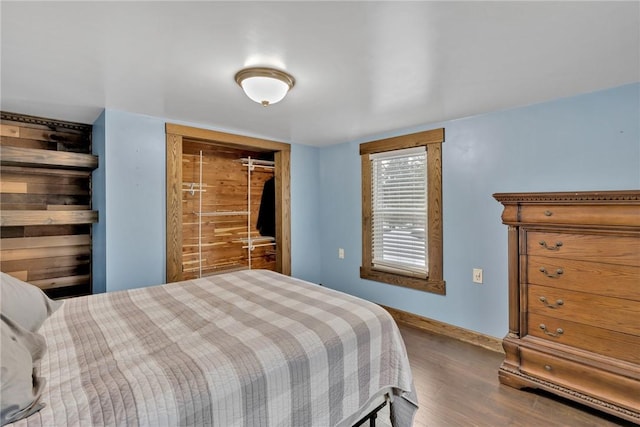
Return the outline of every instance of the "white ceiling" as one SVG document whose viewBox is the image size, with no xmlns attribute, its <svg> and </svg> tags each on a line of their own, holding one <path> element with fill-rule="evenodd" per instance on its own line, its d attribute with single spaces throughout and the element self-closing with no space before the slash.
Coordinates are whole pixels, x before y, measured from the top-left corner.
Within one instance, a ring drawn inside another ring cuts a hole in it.
<svg viewBox="0 0 640 427">
<path fill-rule="evenodd" d="M 104 107 L 200 124 L 219 129 L 277 140 L 319 146 L 367 138 L 396 130 L 564 97 L 640 81 L 640 2 L 481 2 L 299 2 L 133 2 L 15 2 L 3 0 L 1 4 L 1 110 L 92 124 Z M 251 65 L 266 65 L 284 69 L 294 76 L 297 84 L 281 103 L 265 108 L 247 99 L 233 80 L 236 71 Z"/>
</svg>

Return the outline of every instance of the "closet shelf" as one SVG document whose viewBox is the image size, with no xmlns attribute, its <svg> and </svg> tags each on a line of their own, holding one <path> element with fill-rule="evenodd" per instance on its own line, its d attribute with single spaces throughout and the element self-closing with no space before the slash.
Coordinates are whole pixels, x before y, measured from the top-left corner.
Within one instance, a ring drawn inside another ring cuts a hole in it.
<svg viewBox="0 0 640 427">
<path fill-rule="evenodd" d="M 269 243 L 259 244 L 249 245 L 245 245 L 241 247 L 244 249 L 248 249 L 252 251 L 256 248 L 258 247 L 275 246 L 276 244 L 275 242 L 271 242 Z"/>
<path fill-rule="evenodd" d="M 243 243 L 242 249 L 248 249 L 251 251 L 258 247 L 272 246 L 276 246 L 275 237 L 264 236 L 263 237 L 249 238 L 242 238 L 235 241 L 239 243 Z"/>
<path fill-rule="evenodd" d="M 183 187 L 186 186 L 189 188 L 183 188 L 182 191 L 189 192 L 193 197 L 197 191 L 198 194 L 199 193 L 205 192 L 208 190 L 200 188 L 203 186 L 201 184 L 193 183 L 184 183 L 183 181 Z M 200 189 L 196 189 L 197 186 Z"/>
<path fill-rule="evenodd" d="M 203 272 L 206 271 L 210 272 L 213 271 L 213 273 L 208 273 L 208 275 L 216 274 L 216 271 L 221 272 L 233 271 L 238 270 L 242 270 L 248 268 L 244 264 L 235 262 L 233 263 L 224 263 L 213 265 L 200 267 L 184 268 L 183 269 L 184 272 L 190 272 L 199 271 Z"/>
<path fill-rule="evenodd" d="M 241 238 L 236 241 L 242 243 L 259 242 L 275 242 L 275 238 L 270 236 L 263 236 L 261 237 L 257 237 L 253 238 L 249 237 L 250 238 Z"/>
<path fill-rule="evenodd" d="M 198 216 L 237 216 L 247 215 L 250 213 L 247 211 L 225 211 L 203 212 L 195 212 L 195 211 L 192 213 Z"/>
</svg>

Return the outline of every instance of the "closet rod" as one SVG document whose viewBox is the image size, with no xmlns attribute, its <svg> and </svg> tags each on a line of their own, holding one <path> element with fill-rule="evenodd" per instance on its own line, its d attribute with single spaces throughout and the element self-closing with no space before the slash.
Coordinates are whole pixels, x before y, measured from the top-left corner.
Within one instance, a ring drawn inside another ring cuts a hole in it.
<svg viewBox="0 0 640 427">
<path fill-rule="evenodd" d="M 208 190 L 202 189 L 196 189 L 196 187 L 200 187 L 202 186 L 201 184 L 197 184 L 192 182 L 193 183 L 184 183 L 181 185 L 186 186 L 190 187 L 188 188 L 183 188 L 182 191 L 189 191 L 192 196 L 197 192 L 205 192 Z"/>
<path fill-rule="evenodd" d="M 242 158 L 238 161 L 241 161 L 243 165 L 252 168 L 258 167 L 268 169 L 274 169 L 275 167 L 275 163 L 276 162 L 272 161 L 253 159 L 250 157 L 246 158 Z"/>
<path fill-rule="evenodd" d="M 276 165 L 274 161 L 256 159 L 249 157 L 245 157 L 247 158 L 242 158 L 238 161 L 241 161 L 247 163 L 250 161 L 254 164 L 273 166 Z"/>
</svg>

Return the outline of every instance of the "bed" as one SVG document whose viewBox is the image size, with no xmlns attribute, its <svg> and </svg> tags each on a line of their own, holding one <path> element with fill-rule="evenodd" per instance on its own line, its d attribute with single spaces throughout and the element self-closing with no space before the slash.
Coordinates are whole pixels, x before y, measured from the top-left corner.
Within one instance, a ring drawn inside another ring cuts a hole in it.
<svg viewBox="0 0 640 427">
<path fill-rule="evenodd" d="M 26 313 L 21 307 L 34 305 L 9 302 L 6 290 L 20 281 L 3 274 L 2 417 L 13 426 L 100 426 L 104 425 L 185 426 L 353 426 L 373 409 L 388 403 L 391 423 L 394 427 L 411 427 L 417 404 L 407 353 L 396 324 L 385 310 L 370 302 L 314 284 L 266 270 L 244 270 L 193 280 L 53 302 L 29 284 L 30 301 L 37 300 L 41 319 L 24 326 Z M 5 368 L 19 352 L 8 349 L 17 342 L 34 358 L 28 396 L 34 400 L 11 407 L 8 399 L 24 394 L 24 385 L 11 389 Z M 5 416 L 17 413 L 26 417 L 16 421 Z"/>
</svg>

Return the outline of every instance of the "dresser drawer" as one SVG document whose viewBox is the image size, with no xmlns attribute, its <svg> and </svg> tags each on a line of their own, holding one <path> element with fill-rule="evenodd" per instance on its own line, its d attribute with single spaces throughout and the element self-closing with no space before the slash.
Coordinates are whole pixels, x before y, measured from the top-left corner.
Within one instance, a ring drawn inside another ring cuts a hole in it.
<svg viewBox="0 0 640 427">
<path fill-rule="evenodd" d="M 527 256 L 526 278 L 522 278 L 528 283 L 569 290 L 592 293 L 594 294 L 640 301 L 640 267 L 615 265 L 609 264 L 536 256 Z"/>
<path fill-rule="evenodd" d="M 628 236 L 598 235 L 545 232 L 530 231 L 526 233 L 526 254 L 536 256 L 544 256 L 558 258 L 597 262 L 640 267 L 640 238 Z"/>
<path fill-rule="evenodd" d="M 636 227 L 640 226 L 640 205 L 634 204 L 613 206 L 609 205 L 585 205 L 573 206 L 558 204 L 533 204 L 529 205 L 521 205 L 518 214 L 519 221 L 523 223 L 558 224 L 576 225 L 609 226 L 623 226 Z"/>
<path fill-rule="evenodd" d="M 528 312 L 549 316 L 562 320 L 567 320 L 614 331 L 640 336 L 640 301 L 600 296 L 587 293 L 530 284 L 527 288 L 528 298 L 527 297 Z"/>
<path fill-rule="evenodd" d="M 553 317 L 536 313 L 529 313 L 527 317 L 527 334 L 555 343 L 577 348 L 618 359 L 640 364 L 640 336 L 635 334 L 629 334 Z"/>
<path fill-rule="evenodd" d="M 520 348 L 521 371 L 533 376 L 600 399 L 611 402 L 636 412 L 640 406 L 640 381 L 634 379 L 598 369 L 584 364 L 575 362 L 550 355 L 527 348 Z"/>
</svg>

